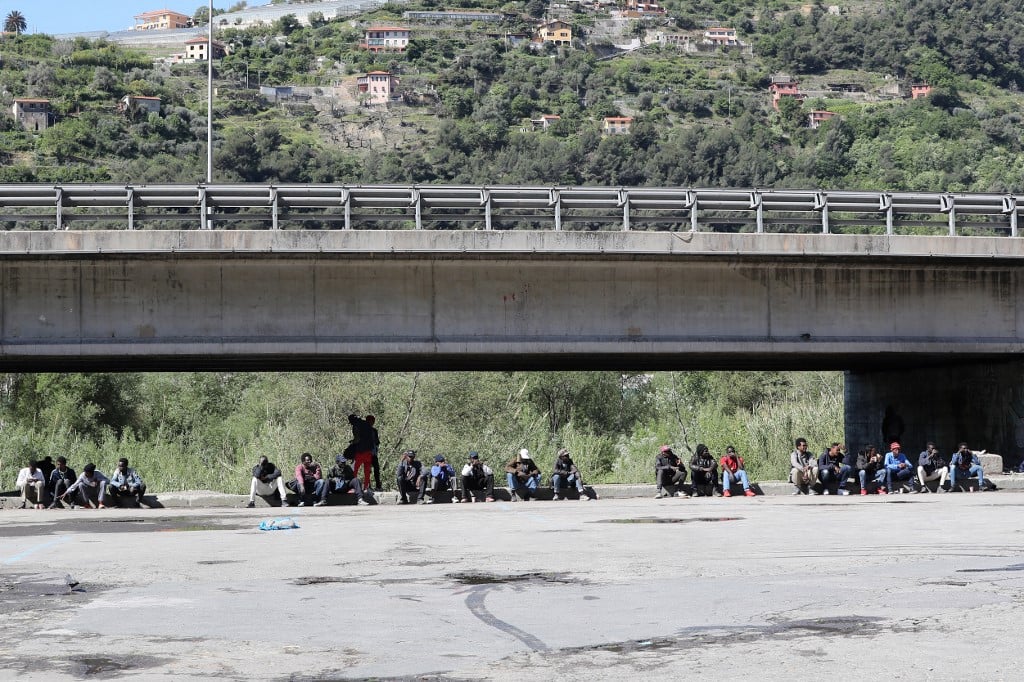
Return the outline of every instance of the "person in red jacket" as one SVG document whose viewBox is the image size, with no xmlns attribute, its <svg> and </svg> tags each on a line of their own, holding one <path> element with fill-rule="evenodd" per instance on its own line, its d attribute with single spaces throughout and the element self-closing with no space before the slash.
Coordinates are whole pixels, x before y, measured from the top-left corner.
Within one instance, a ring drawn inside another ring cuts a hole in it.
<svg viewBox="0 0 1024 682">
<path fill-rule="evenodd" d="M 724 497 L 731 497 L 731 487 L 737 480 L 742 484 L 745 496 L 752 497 L 756 495 L 750 488 L 749 480 L 744 469 L 744 465 L 743 458 L 738 455 L 733 446 L 728 446 L 724 457 L 719 461 L 722 468 L 722 484 Z"/>
</svg>

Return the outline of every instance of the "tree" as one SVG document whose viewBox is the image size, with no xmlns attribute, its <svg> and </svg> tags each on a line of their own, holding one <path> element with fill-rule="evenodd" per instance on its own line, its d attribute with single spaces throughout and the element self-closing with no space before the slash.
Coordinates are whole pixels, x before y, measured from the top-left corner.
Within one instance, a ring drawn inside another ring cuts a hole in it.
<svg viewBox="0 0 1024 682">
<path fill-rule="evenodd" d="M 9 33 L 22 34 L 26 30 L 28 25 L 25 17 L 19 11 L 15 10 L 8 13 L 5 20 L 4 27 L 4 31 Z"/>
</svg>

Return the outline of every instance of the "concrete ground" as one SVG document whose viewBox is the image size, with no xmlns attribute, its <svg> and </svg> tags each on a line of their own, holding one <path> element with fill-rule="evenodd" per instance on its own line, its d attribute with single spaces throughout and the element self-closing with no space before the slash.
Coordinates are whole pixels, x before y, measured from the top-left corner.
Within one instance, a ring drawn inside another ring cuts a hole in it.
<svg viewBox="0 0 1024 682">
<path fill-rule="evenodd" d="M 1000 492 L 971 494 L 730 499 L 603 499 L 595 501 L 287 509 L 299 529 L 265 532 L 256 527 L 279 509 L 189 509 L 78 511 L 0 511 L 0 679 L 36 680 L 130 677 L 321 680 L 379 678 L 450 680 L 738 678 L 805 679 L 824 674 L 837 678 L 1020 679 L 1024 653 L 1017 640 L 1024 627 L 1024 530 L 1020 523 L 1024 493 Z"/>
</svg>

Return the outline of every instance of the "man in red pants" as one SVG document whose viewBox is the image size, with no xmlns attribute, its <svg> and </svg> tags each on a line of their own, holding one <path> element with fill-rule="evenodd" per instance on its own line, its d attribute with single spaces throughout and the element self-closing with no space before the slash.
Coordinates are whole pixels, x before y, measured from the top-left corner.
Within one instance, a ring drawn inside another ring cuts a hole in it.
<svg viewBox="0 0 1024 682">
<path fill-rule="evenodd" d="M 354 462 L 354 468 L 357 478 L 361 468 L 363 473 L 363 489 L 372 490 L 370 483 L 370 474 L 374 456 L 375 430 L 371 424 L 354 414 L 349 414 L 348 420 L 352 428 L 353 438 L 343 454 L 346 459 Z"/>
</svg>

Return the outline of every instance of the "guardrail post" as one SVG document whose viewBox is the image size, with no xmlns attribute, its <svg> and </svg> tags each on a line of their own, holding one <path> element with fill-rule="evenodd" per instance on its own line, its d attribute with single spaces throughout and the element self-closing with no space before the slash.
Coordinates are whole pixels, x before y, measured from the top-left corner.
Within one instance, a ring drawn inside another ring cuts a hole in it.
<svg viewBox="0 0 1024 682">
<path fill-rule="evenodd" d="M 561 202 L 559 190 L 552 188 L 549 194 L 549 205 L 552 205 L 554 209 L 554 219 L 555 225 L 554 227 L 555 231 L 561 231 L 562 228 L 561 223 Z"/>
<path fill-rule="evenodd" d="M 272 230 L 279 230 L 278 198 L 278 192 L 276 188 L 271 185 L 269 189 L 272 217 Z"/>
<path fill-rule="evenodd" d="M 206 187 L 201 185 L 199 188 L 201 217 L 200 218 L 200 229 L 205 230 L 210 229 L 210 223 L 208 214 L 207 191 Z"/>
<path fill-rule="evenodd" d="M 56 230 L 63 230 L 63 189 L 58 186 L 55 189 L 55 205 L 56 211 L 55 215 L 56 221 Z"/>
<path fill-rule="evenodd" d="M 351 222 L 351 210 L 350 191 L 346 188 L 342 188 L 340 199 L 344 209 L 344 229 L 348 230 L 352 229 Z"/>
<path fill-rule="evenodd" d="M 618 199 L 618 204 L 623 208 L 623 231 L 628 231 L 631 229 L 630 222 L 630 203 L 628 191 L 619 188 Z"/>
<path fill-rule="evenodd" d="M 128 230 L 134 230 L 134 188 L 130 186 L 126 188 L 127 212 Z"/>
<path fill-rule="evenodd" d="M 827 195 L 821 192 L 817 192 L 814 197 L 814 209 L 821 211 L 822 217 L 822 234 L 830 234 L 829 215 L 829 210 L 827 198 Z"/>
<path fill-rule="evenodd" d="M 764 233 L 763 206 L 763 197 L 761 192 L 753 192 L 750 196 L 750 207 L 756 209 L 756 233 Z"/>
<path fill-rule="evenodd" d="M 949 236 L 956 236 L 956 225 L 955 200 L 953 196 L 948 194 L 939 196 L 940 202 L 940 211 L 948 213 L 948 232 Z"/>
<path fill-rule="evenodd" d="M 415 188 L 412 188 L 411 193 L 411 202 L 415 208 L 415 226 L 417 230 L 422 230 L 422 212 L 421 197 L 419 189 Z"/>
<path fill-rule="evenodd" d="M 489 190 L 484 187 L 481 191 L 481 202 L 485 210 L 485 230 L 492 231 L 492 210 L 491 195 Z"/>
<path fill-rule="evenodd" d="M 894 231 L 893 220 L 893 212 L 892 197 L 889 193 L 884 193 L 879 196 L 880 204 L 880 210 L 885 211 L 886 215 L 886 235 L 893 235 Z"/>
<path fill-rule="evenodd" d="M 1018 236 L 1018 221 L 1017 202 L 1015 196 L 1010 195 L 1002 197 L 1002 212 L 1009 215 L 1010 236 L 1014 237 Z"/>
</svg>

